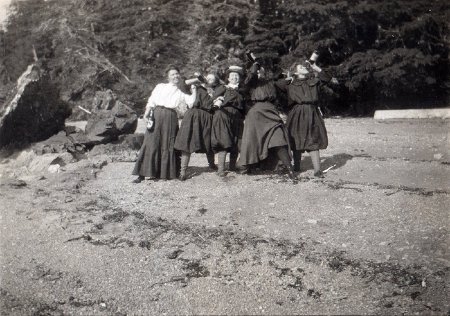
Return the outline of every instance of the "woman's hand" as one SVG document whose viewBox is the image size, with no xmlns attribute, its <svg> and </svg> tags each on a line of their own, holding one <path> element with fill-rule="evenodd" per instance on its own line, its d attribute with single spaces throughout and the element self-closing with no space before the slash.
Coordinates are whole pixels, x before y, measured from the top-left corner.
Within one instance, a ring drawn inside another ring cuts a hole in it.
<svg viewBox="0 0 450 316">
<path fill-rule="evenodd" d="M 190 88 L 192 93 L 196 91 L 197 90 L 197 86 L 193 84 L 190 86 Z"/>
<path fill-rule="evenodd" d="M 218 107 L 220 108 L 223 104 L 224 98 L 225 97 L 221 96 L 215 99 L 213 104 Z"/>
</svg>

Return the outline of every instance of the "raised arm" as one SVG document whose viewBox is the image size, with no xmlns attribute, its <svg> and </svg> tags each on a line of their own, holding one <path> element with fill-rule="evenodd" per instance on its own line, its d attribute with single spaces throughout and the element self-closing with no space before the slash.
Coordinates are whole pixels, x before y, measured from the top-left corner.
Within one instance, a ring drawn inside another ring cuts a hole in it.
<svg viewBox="0 0 450 316">
<path fill-rule="evenodd" d="M 205 110 L 211 110 L 212 106 L 212 100 L 206 89 L 202 87 L 198 87 L 197 90 L 197 97 L 195 105 L 196 106 Z"/>
<path fill-rule="evenodd" d="M 274 84 L 278 91 L 280 91 L 284 93 L 287 93 L 288 86 L 290 82 L 291 81 L 286 79 L 286 78 L 282 78 L 275 81 L 274 80 Z"/>
<path fill-rule="evenodd" d="M 326 84 L 329 83 L 332 79 L 332 77 L 326 72 L 325 72 L 319 67 L 316 64 L 312 64 L 311 67 L 317 74 L 317 76 L 321 82 Z"/>
<path fill-rule="evenodd" d="M 183 101 L 185 102 L 188 107 L 188 108 L 192 108 L 194 103 L 196 99 L 197 93 L 197 89 L 195 85 L 191 85 L 191 94 L 187 94 L 183 92 L 181 92 Z"/>
<path fill-rule="evenodd" d="M 257 72 L 259 68 L 259 64 L 258 63 L 254 63 L 251 67 L 246 77 L 243 82 L 244 86 L 248 87 L 252 87 L 256 85 L 258 78 L 258 74 Z"/>
</svg>

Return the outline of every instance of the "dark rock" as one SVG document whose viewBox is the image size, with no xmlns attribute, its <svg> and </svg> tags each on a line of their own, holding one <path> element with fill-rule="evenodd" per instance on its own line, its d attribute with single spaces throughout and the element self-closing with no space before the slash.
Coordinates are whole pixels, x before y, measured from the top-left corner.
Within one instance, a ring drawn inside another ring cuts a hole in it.
<svg viewBox="0 0 450 316">
<path fill-rule="evenodd" d="M 97 142 L 88 135 L 87 135 L 83 132 L 78 132 L 80 133 L 70 134 L 68 137 L 75 145 L 80 147 L 81 148 L 92 148 Z"/>
<path fill-rule="evenodd" d="M 93 113 L 89 118 L 86 126 L 85 133 L 92 144 L 104 144 L 118 139 L 119 135 L 126 134 L 133 134 L 136 128 L 138 120 L 138 116 L 135 111 L 120 101 L 116 99 L 114 105 L 111 109 L 101 109 Z M 102 103 L 99 101 L 104 107 L 110 108 L 111 101 L 108 93 L 108 99 Z"/>
<path fill-rule="evenodd" d="M 65 126 L 65 132 L 67 136 L 72 134 L 79 133 L 83 132 L 84 131 L 79 128 L 75 126 Z"/>
<path fill-rule="evenodd" d="M 8 103 L 0 108 L 0 148 L 8 145 L 19 146 L 46 139 L 64 129 L 64 122 L 71 112 L 69 105 L 60 99 L 58 91 L 41 68 L 36 64 L 31 64 L 18 80 L 14 98 Z"/>
<path fill-rule="evenodd" d="M 168 260 L 169 259 L 176 259 L 183 251 L 179 249 L 176 250 L 171 252 L 167 255 Z"/>
<path fill-rule="evenodd" d="M 307 296 L 311 297 L 315 299 L 319 299 L 320 298 L 322 294 L 318 291 L 313 289 L 308 289 L 307 294 Z"/>
<path fill-rule="evenodd" d="M 84 152 L 85 149 L 84 146 L 77 146 L 77 144 L 71 136 L 67 136 L 65 131 L 62 131 L 57 134 L 51 137 L 46 140 L 33 145 L 32 149 L 36 154 L 40 155 L 48 153 L 60 153 L 67 152 L 71 153 L 80 152 Z"/>
<path fill-rule="evenodd" d="M 139 242 L 139 247 L 148 249 L 149 251 L 151 248 L 151 243 L 147 240 L 143 240 Z"/>
<path fill-rule="evenodd" d="M 202 215 L 204 215 L 207 211 L 207 209 L 205 208 L 202 208 L 198 209 L 198 212 Z"/>
<path fill-rule="evenodd" d="M 122 145 L 120 146 L 125 149 L 135 150 L 139 150 L 143 144 L 144 136 L 143 134 L 127 134 L 123 135 L 120 135 L 118 139 L 118 143 Z"/>
</svg>

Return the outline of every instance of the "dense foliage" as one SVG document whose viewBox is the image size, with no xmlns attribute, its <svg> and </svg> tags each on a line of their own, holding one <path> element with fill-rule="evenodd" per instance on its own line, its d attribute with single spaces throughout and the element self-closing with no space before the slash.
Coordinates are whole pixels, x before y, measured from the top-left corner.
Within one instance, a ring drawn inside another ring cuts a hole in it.
<svg viewBox="0 0 450 316">
<path fill-rule="evenodd" d="M 142 108 L 153 86 L 163 79 L 163 70 L 170 63 L 179 64 L 186 76 L 197 70 L 214 70 L 219 72 L 231 63 L 246 64 L 245 50 L 250 49 L 266 63 L 285 70 L 295 61 L 309 56 L 314 49 L 320 52 L 319 64 L 341 81 L 339 85 L 326 90 L 325 105 L 329 113 L 370 114 L 374 109 L 390 107 L 444 106 L 448 104 L 449 73 L 448 62 L 448 20 L 449 6 L 446 1 L 418 0 L 369 1 L 355 0 L 342 1 L 308 0 L 126 0 L 118 1 L 96 0 L 29 0 L 15 2 L 6 32 L 0 32 L 0 80 L 3 85 L 0 92 L 7 90 L 33 60 L 33 46 L 38 57 L 48 70 L 51 77 L 60 89 L 63 99 L 73 104 L 89 108 L 96 90 L 111 88 L 124 101 L 138 109 Z M 73 111 L 81 116 L 83 112 Z"/>
</svg>

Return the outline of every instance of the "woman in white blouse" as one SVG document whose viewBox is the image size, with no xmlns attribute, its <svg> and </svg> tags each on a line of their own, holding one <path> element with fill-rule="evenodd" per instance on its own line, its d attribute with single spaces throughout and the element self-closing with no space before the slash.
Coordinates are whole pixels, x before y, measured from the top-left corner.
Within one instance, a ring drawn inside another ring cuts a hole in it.
<svg viewBox="0 0 450 316">
<path fill-rule="evenodd" d="M 179 177 L 180 161 L 179 153 L 175 152 L 174 145 L 175 140 L 178 130 L 178 113 L 184 113 L 188 107 L 191 108 L 196 98 L 196 86 L 191 86 L 192 95 L 183 93 L 180 89 L 181 79 L 180 72 L 178 68 L 174 66 L 169 66 L 166 71 L 168 83 L 161 83 L 156 86 L 148 100 L 144 117 L 148 122 L 143 144 L 141 148 L 132 174 L 139 177 L 132 182 L 139 183 L 147 177 L 154 179 L 173 179 Z"/>
</svg>

